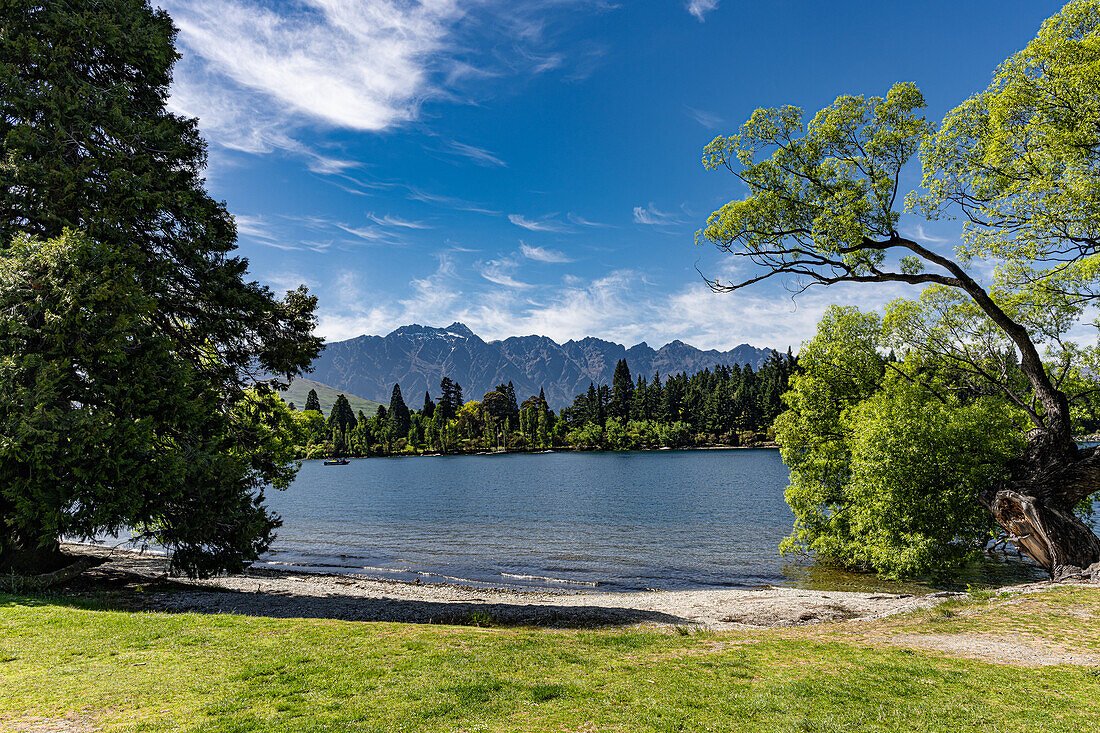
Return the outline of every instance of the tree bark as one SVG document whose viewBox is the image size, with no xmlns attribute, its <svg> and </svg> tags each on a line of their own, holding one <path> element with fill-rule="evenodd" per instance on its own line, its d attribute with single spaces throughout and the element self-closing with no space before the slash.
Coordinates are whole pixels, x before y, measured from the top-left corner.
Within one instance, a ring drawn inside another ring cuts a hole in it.
<svg viewBox="0 0 1100 733">
<path fill-rule="evenodd" d="M 1080 450 L 1074 444 L 1065 442 L 1045 431 L 1034 431 L 1030 438 L 1028 450 L 1010 466 L 1010 478 L 991 488 L 980 498 L 993 517 L 1008 533 L 1012 542 L 1041 566 L 1056 580 L 1078 573 L 1100 561 L 1100 539 L 1084 521 L 1073 512 L 1079 502 L 1100 489 L 1100 448 Z"/>
</svg>

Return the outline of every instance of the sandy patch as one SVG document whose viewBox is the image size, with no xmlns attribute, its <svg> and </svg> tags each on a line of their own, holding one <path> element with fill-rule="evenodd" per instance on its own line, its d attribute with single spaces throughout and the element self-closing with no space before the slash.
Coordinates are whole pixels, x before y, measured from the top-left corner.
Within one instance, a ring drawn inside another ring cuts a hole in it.
<svg viewBox="0 0 1100 733">
<path fill-rule="evenodd" d="M 14 733 L 94 733 L 98 728 L 89 720 L 78 714 L 73 713 L 60 718 L 54 718 L 34 716 L 8 720 L 0 719 L 0 725 Z"/>
<path fill-rule="evenodd" d="M 1022 638 L 1008 639 L 1001 635 L 966 633 L 947 634 L 897 634 L 878 639 L 881 643 L 926 651 L 933 651 L 955 656 L 1025 667 L 1034 667 L 1058 665 L 1070 665 L 1091 666 L 1100 665 L 1100 655 L 1067 649 L 1047 642 Z"/>
</svg>

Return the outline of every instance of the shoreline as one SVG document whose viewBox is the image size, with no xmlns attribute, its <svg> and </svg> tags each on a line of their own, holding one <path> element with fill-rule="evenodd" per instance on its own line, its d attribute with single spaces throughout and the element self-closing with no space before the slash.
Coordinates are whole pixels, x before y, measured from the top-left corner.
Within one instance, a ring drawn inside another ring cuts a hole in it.
<svg viewBox="0 0 1100 733">
<path fill-rule="evenodd" d="M 382 458 L 462 457 L 479 456 L 526 455 L 561 454 L 578 454 L 643 453 L 704 451 L 721 450 L 779 450 L 778 443 L 760 443 L 760 444 L 740 446 L 714 445 L 679 447 L 636 448 L 626 449 L 583 449 L 564 446 L 550 449 L 522 449 L 443 453 L 437 452 L 405 453 L 396 453 L 381 455 L 357 456 L 343 456 L 347 460 L 352 461 Z M 332 460 L 334 456 L 322 456 L 313 458 L 297 457 L 293 460 L 300 462 Z"/>
<path fill-rule="evenodd" d="M 80 582 L 93 593 L 108 587 L 126 608 L 142 611 L 231 614 L 285 618 L 323 618 L 340 620 L 477 625 L 522 625 L 564 628 L 582 628 L 608 626 L 690 627 L 716 630 L 799 626 L 818 623 L 875 619 L 926 608 L 966 594 L 944 592 L 922 595 L 836 591 L 816 591 L 786 588 L 619 592 L 601 592 L 595 589 L 517 589 L 366 578 L 352 575 L 304 573 L 268 568 L 251 568 L 242 573 L 205 580 L 165 577 L 164 555 L 67 543 L 63 549 L 71 555 L 100 557 L 105 560 Z M 1049 587 L 1049 582 L 1002 589 L 1002 593 Z"/>
</svg>

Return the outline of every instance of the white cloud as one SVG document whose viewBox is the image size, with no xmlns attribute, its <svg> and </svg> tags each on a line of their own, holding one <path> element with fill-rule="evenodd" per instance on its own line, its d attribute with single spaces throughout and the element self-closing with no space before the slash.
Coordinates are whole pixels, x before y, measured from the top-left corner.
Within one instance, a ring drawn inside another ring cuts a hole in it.
<svg viewBox="0 0 1100 733">
<path fill-rule="evenodd" d="M 407 3 L 390 0 L 306 0 L 277 12 L 272 6 L 251 0 L 170 0 L 168 4 L 185 49 L 200 58 L 210 81 L 220 82 L 219 91 L 242 89 L 261 94 L 290 115 L 310 118 L 348 129 L 377 131 L 414 117 L 419 98 L 430 87 L 426 66 L 431 55 L 442 48 L 448 25 L 462 13 L 454 0 L 426 0 L 422 3 Z"/>
<path fill-rule="evenodd" d="M 377 243 L 393 241 L 391 235 L 387 232 L 375 228 L 350 226 L 339 222 L 331 222 L 332 226 L 357 238 L 372 243 Z"/>
<path fill-rule="evenodd" d="M 701 22 L 705 22 L 705 18 L 706 14 L 716 9 L 720 0 L 690 0 L 686 5 L 688 12 L 694 16 Z"/>
<path fill-rule="evenodd" d="M 908 236 L 916 240 L 920 243 L 929 244 L 945 244 L 956 240 L 952 240 L 948 238 L 937 236 L 925 230 L 922 224 L 917 224 L 912 230 L 906 229 L 902 231 L 903 235 Z"/>
<path fill-rule="evenodd" d="M 569 263 L 574 261 L 562 252 L 542 247 L 529 245 L 521 240 L 520 243 L 520 253 L 525 257 L 535 261 L 547 263 Z"/>
<path fill-rule="evenodd" d="M 259 276 L 260 280 L 277 292 L 287 291 L 297 289 L 300 285 L 304 285 L 308 288 L 313 289 L 317 287 L 318 283 L 297 273 L 291 272 L 274 272 Z"/>
<path fill-rule="evenodd" d="M 382 216 L 377 216 L 373 213 L 368 213 L 367 218 L 381 226 L 422 230 L 432 228 L 432 226 L 423 222 L 407 220 L 387 214 Z"/>
<path fill-rule="evenodd" d="M 715 114 L 687 106 L 686 110 L 689 116 L 702 126 L 712 130 L 719 129 L 724 123 L 723 119 Z"/>
<path fill-rule="evenodd" d="M 561 232 L 566 230 L 566 227 L 560 222 L 555 219 L 556 214 L 551 214 L 538 219 L 533 220 L 519 214 L 509 214 L 508 218 L 511 223 L 517 226 L 531 231 L 542 232 Z"/>
<path fill-rule="evenodd" d="M 579 226 L 598 228 L 606 228 L 611 227 L 611 225 L 586 219 L 574 213 L 571 212 L 567 214 L 567 219 L 572 223 Z"/>
<path fill-rule="evenodd" d="M 477 268 L 482 277 L 492 283 L 511 289 L 522 289 L 532 287 L 528 284 L 517 280 L 511 274 L 517 269 L 517 264 L 512 258 L 500 258 L 480 263 Z"/>
<path fill-rule="evenodd" d="M 473 212 L 493 216 L 499 216 L 502 212 L 486 208 L 482 205 L 454 197 L 430 193 L 408 185 L 408 199 L 441 206 L 455 210 Z"/>
<path fill-rule="evenodd" d="M 767 286 L 718 295 L 697 280 L 668 291 L 649 282 L 642 271 L 620 269 L 589 279 L 567 274 L 558 285 L 537 286 L 514 279 L 515 261 L 507 257 L 474 264 L 474 272 L 492 286 L 462 280 L 450 255 L 442 254 L 435 274 L 411 281 L 407 297 L 366 299 L 356 308 L 335 307 L 321 311 L 319 332 L 329 339 L 340 340 L 368 333 L 384 334 L 403 324 L 419 323 L 443 326 L 459 320 L 488 340 L 531 334 L 545 335 L 560 342 L 592 335 L 630 345 L 646 340 L 654 349 L 677 338 L 700 348 L 726 350 L 742 343 L 785 350 L 813 337 L 822 314 L 832 304 L 856 305 L 865 310 L 876 309 L 895 297 L 914 296 L 918 290 L 902 285 L 873 285 L 847 284 L 810 290 L 793 300 L 789 294 Z"/>
<path fill-rule="evenodd" d="M 451 141 L 447 145 L 448 150 L 453 153 L 471 160 L 476 164 L 485 167 L 507 167 L 507 163 L 488 150 L 475 146 L 455 141 Z"/>
<path fill-rule="evenodd" d="M 303 128 L 320 126 L 371 132 L 384 131 L 417 119 L 426 100 L 473 103 L 486 92 L 461 89 L 511 74 L 539 74 L 555 70 L 569 78 L 578 74 L 577 65 L 591 65 L 592 48 L 553 49 L 561 34 L 544 32 L 552 17 L 582 8 L 595 13 L 614 8 L 607 3 L 584 0 L 480 0 L 300 0 L 290 3 L 273 3 L 268 0 L 161 0 L 180 30 L 179 44 L 182 57 L 175 69 L 170 108 L 177 113 L 199 118 L 203 135 L 220 146 L 257 155 L 281 150 L 304 158 L 311 172 L 334 174 L 359 164 L 305 145 Z M 454 142 L 449 151 L 487 166 L 504 166 L 504 161 L 484 148 Z"/>
<path fill-rule="evenodd" d="M 239 214 L 235 214 L 234 217 L 236 224 L 238 235 L 263 240 L 274 241 L 278 238 L 267 221 L 262 217 Z"/>
<path fill-rule="evenodd" d="M 633 219 L 635 223 L 647 225 L 660 226 L 676 224 L 682 223 L 682 219 L 676 215 L 658 210 L 653 203 L 649 203 L 647 207 L 635 206 L 633 209 Z"/>
</svg>

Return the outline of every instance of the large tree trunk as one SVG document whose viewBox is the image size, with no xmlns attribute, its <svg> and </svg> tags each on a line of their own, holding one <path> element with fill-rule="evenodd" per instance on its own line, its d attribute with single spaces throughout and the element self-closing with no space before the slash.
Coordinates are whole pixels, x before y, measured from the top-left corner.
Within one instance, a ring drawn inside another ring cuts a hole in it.
<svg viewBox="0 0 1100 733">
<path fill-rule="evenodd" d="M 1035 431 L 1030 437 L 1029 449 L 1010 466 L 1010 478 L 996 485 L 981 498 L 994 518 L 1009 534 L 1014 544 L 1057 579 L 1078 573 L 1100 561 L 1100 539 L 1074 512 L 1074 507 L 1083 499 L 1100 490 L 1100 448 L 1080 450 L 1071 442 L 1051 438 L 1049 433 Z"/>
</svg>

